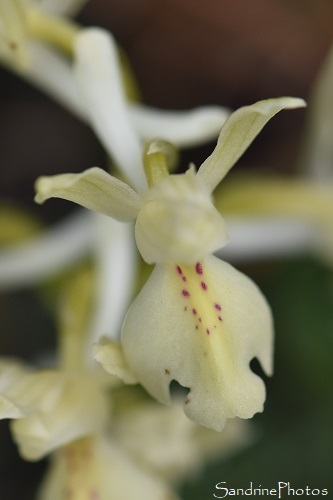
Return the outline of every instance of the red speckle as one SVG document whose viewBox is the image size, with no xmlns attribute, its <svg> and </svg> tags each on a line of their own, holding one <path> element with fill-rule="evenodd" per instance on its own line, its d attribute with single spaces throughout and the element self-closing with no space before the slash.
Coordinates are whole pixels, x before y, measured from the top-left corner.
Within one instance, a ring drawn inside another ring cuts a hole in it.
<svg viewBox="0 0 333 500">
<path fill-rule="evenodd" d="M 198 262 L 195 266 L 195 269 L 197 274 L 202 275 L 203 273 L 202 265 Z"/>
<path fill-rule="evenodd" d="M 206 332 L 209 336 L 210 332 L 210 331 L 207 327 Z"/>
<path fill-rule="evenodd" d="M 197 310 L 196 309 L 192 309 L 193 316 L 194 315 L 198 314 L 197 313 Z"/>
<path fill-rule="evenodd" d="M 176 268 L 179 275 L 182 275 L 183 274 L 182 270 L 180 266 L 177 266 Z"/>
<path fill-rule="evenodd" d="M 222 321 L 222 317 L 220 316 L 218 316 L 219 321 Z"/>
<path fill-rule="evenodd" d="M 182 279 L 185 283 L 187 280 L 185 276 L 183 276 Z"/>
<path fill-rule="evenodd" d="M 219 304 L 215 304 L 214 306 L 216 310 L 221 311 L 222 308 L 221 307 Z"/>
<path fill-rule="evenodd" d="M 197 326 L 196 324 L 195 329 L 198 330 L 198 325 Z"/>
<path fill-rule="evenodd" d="M 201 282 L 201 287 L 203 290 L 207 290 L 207 284 L 205 282 Z"/>
<path fill-rule="evenodd" d="M 187 306 L 185 306 L 184 309 L 185 313 L 187 310 Z"/>
<path fill-rule="evenodd" d="M 183 291 L 182 289 L 182 295 L 185 297 L 189 297 L 190 295 L 189 291 L 184 289 Z"/>
<path fill-rule="evenodd" d="M 202 318 L 200 316 L 199 320 L 200 324 L 202 322 Z"/>
</svg>

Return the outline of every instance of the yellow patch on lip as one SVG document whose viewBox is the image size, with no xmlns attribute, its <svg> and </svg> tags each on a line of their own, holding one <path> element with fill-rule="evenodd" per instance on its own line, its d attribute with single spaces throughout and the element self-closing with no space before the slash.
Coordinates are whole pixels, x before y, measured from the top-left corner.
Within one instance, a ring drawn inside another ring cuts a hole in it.
<svg viewBox="0 0 333 500">
<path fill-rule="evenodd" d="M 204 332 L 208 335 L 219 329 L 223 320 L 222 313 L 222 305 L 218 302 L 213 300 L 211 294 L 211 289 L 205 277 L 204 266 L 201 262 L 197 262 L 194 266 L 176 266 L 176 272 L 182 285 L 180 294 L 185 300 L 185 304 L 183 307 L 184 313 L 188 313 L 192 315 L 194 322 L 194 326 L 195 330 L 199 330 Z"/>
</svg>

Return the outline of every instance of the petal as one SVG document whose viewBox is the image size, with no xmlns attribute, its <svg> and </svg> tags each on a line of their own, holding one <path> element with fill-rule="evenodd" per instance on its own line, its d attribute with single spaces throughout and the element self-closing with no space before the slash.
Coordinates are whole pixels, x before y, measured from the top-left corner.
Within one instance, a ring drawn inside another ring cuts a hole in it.
<svg viewBox="0 0 333 500">
<path fill-rule="evenodd" d="M 161 110 L 137 104 L 130 104 L 129 109 L 130 115 L 133 123 L 140 136 L 146 140 L 159 137 L 181 147 L 191 147 L 205 143 L 216 138 L 219 133 L 222 126 L 230 114 L 229 110 L 221 107 L 213 106 L 202 107 L 187 111 L 173 111 Z"/>
<path fill-rule="evenodd" d="M 139 500 L 177 500 L 177 496 L 172 492 L 164 482 L 133 460 L 128 454 L 124 452 L 118 444 L 105 436 L 83 439 L 73 443 L 57 453 L 53 460 L 38 496 L 38 500 L 58 500 L 64 498 L 64 493 L 73 500 L 90 499 L 111 500 L 109 499 L 124 500 L 134 499 Z"/>
<path fill-rule="evenodd" d="M 89 345 L 95 343 L 103 335 L 115 339 L 119 338 L 123 320 L 133 297 L 133 277 L 136 273 L 137 261 L 137 252 L 133 235 L 133 229 L 132 224 L 124 224 L 108 217 L 95 213 L 95 222 L 93 230 L 94 244 L 94 252 L 96 263 L 95 277 L 96 283 L 94 311 L 90 323 L 90 338 Z"/>
<path fill-rule="evenodd" d="M 271 99 L 258 102 L 250 106 L 242 107 L 232 114 L 223 127 L 219 136 L 217 144 L 213 152 L 204 162 L 200 167 L 198 171 L 198 176 L 204 181 L 211 193 L 213 191 L 244 152 L 266 124 L 273 116 L 283 109 L 291 109 L 306 106 L 302 99 L 283 97 L 285 98 Z"/>
<path fill-rule="evenodd" d="M 233 216 L 226 217 L 230 238 L 230 242 L 228 246 L 220 250 L 215 254 L 231 263 L 242 262 L 247 262 L 265 259 L 280 258 L 283 256 L 290 256 L 302 254 L 319 250 L 323 243 L 320 234 L 314 224 L 309 221 L 305 221 L 283 217 L 279 218 L 275 216 L 247 216 L 241 217 Z"/>
<path fill-rule="evenodd" d="M 333 51 L 331 47 L 317 77 L 309 97 L 309 106 L 307 116 L 307 120 L 301 151 L 301 170 L 305 171 L 311 178 L 318 180 L 324 183 L 327 180 L 332 181 L 333 175 L 333 159 L 332 126 L 333 102 L 332 96 L 333 80 Z"/>
<path fill-rule="evenodd" d="M 75 74 L 78 86 L 87 115 L 97 135 L 108 152 L 131 183 L 137 189 L 145 188 L 146 184 L 141 157 L 141 147 L 139 139 L 132 126 L 124 93 L 119 64 L 115 44 L 110 34 L 102 29 L 93 28 L 80 31 L 76 38 L 75 47 Z"/>
<path fill-rule="evenodd" d="M 184 263 L 192 263 L 209 253 L 215 251 L 225 245 L 227 241 L 225 222 L 212 203 L 211 197 L 203 183 L 198 179 L 193 170 L 189 169 L 185 174 L 167 176 L 150 189 L 145 198 L 146 202 L 141 209 L 138 216 L 135 229 L 136 242 L 139 250 L 145 261 L 149 263 L 171 262 Z"/>
<path fill-rule="evenodd" d="M 93 351 L 94 359 L 100 363 L 107 372 L 118 377 L 122 380 L 127 384 L 134 384 L 138 382 L 136 377 L 133 374 L 127 364 L 126 359 L 124 356 L 121 345 L 117 342 L 111 341 L 103 337 L 98 344 L 93 345 Z"/>
<path fill-rule="evenodd" d="M 230 234 L 230 245 L 223 251 L 223 255 L 233 259 L 246 258 L 256 258 L 315 251 L 332 263 L 333 205 L 333 187 L 329 183 L 323 184 L 311 182 L 307 179 L 295 179 L 271 176 L 237 174 L 219 187 L 214 194 L 216 208 L 226 217 Z"/>
<path fill-rule="evenodd" d="M 29 62 L 29 55 L 26 50 L 25 43 L 27 36 L 26 18 L 23 5 L 19 2 L 15 1 L 6 1 L 2 0 L 0 3 L 0 59 L 11 67 L 25 67 Z"/>
<path fill-rule="evenodd" d="M 178 480 L 195 471 L 201 461 L 201 452 L 196 445 L 195 434 L 199 426 L 189 420 L 184 414 L 181 405 L 177 404 L 167 407 L 161 405 L 152 400 L 148 400 L 132 407 L 126 411 L 121 412 L 113 423 L 113 433 L 120 441 L 123 447 L 142 464 L 158 471 L 160 475 L 170 480 Z M 207 431 L 215 435 L 216 441 L 216 434 L 213 430 Z"/>
<path fill-rule="evenodd" d="M 0 418 L 23 418 L 33 413 L 42 411 L 42 409 L 54 404 L 58 399 L 62 389 L 63 381 L 58 372 L 52 371 L 33 372 L 29 368 L 18 362 L 5 359 L 2 359 L 0 363 Z"/>
<path fill-rule="evenodd" d="M 172 379 L 191 390 L 185 401 L 185 413 L 194 421 L 217 430 L 221 430 L 227 418 L 235 417 L 250 418 L 257 412 L 262 411 L 265 398 L 265 389 L 262 380 L 250 370 L 249 363 L 254 357 L 258 358 L 267 374 L 272 372 L 272 341 L 273 333 L 270 309 L 261 293 L 252 281 L 229 265 L 213 256 L 208 256 L 203 262 L 190 266 L 157 265 L 151 276 L 127 314 L 123 327 L 122 342 L 125 355 L 131 369 L 148 392 L 164 404 L 170 402 L 169 385 Z"/>
<path fill-rule="evenodd" d="M 88 253 L 92 245 L 91 233 L 94 231 L 93 214 L 85 210 L 80 209 L 67 217 L 62 221 L 57 224 L 51 229 L 47 230 L 32 240 L 18 245 L 12 245 L 4 250 L 0 251 L 0 289 L 11 289 L 24 286 L 22 285 L 34 284 L 53 276 L 62 270 L 77 262 Z"/>
<path fill-rule="evenodd" d="M 142 203 L 139 195 L 123 182 L 110 175 L 98 167 L 93 167 L 80 174 L 65 174 L 38 178 L 35 185 L 36 193 L 35 201 L 41 204 L 46 200 L 53 197 L 65 199 L 79 204 L 87 208 L 112 217 L 121 221 L 129 221 L 136 217 Z"/>
<path fill-rule="evenodd" d="M 90 375 L 85 375 L 70 376 L 63 373 L 53 372 L 53 384 L 49 382 L 43 393 L 41 390 L 39 396 L 35 403 L 34 410 L 24 418 L 12 422 L 11 426 L 14 438 L 19 447 L 21 456 L 27 460 L 38 460 L 50 452 L 76 439 L 99 431 L 105 426 L 108 414 L 108 406 L 104 396 L 97 386 L 95 379 Z M 44 380 L 45 373 L 36 373 L 36 380 Z"/>
<path fill-rule="evenodd" d="M 30 376 L 30 372 L 25 366 L 18 362 L 13 360 L 1 359 L 0 364 L 0 419 L 13 418 L 20 418 L 24 416 L 25 412 L 34 402 L 34 397 L 33 393 L 28 391 L 26 395 L 26 391 L 29 386 Z"/>
<path fill-rule="evenodd" d="M 77 13 L 83 6 L 89 0 L 39 0 L 39 6 L 44 10 L 52 14 L 59 16 L 69 15 L 73 15 Z"/>
<path fill-rule="evenodd" d="M 36 41 L 28 41 L 27 45 L 30 57 L 29 65 L 24 68 L 14 68 L 20 76 L 28 81 L 51 97 L 80 119 L 87 121 L 87 117 L 83 106 L 81 100 L 78 95 L 72 67 L 70 62 L 66 57 L 50 47 Z"/>
</svg>

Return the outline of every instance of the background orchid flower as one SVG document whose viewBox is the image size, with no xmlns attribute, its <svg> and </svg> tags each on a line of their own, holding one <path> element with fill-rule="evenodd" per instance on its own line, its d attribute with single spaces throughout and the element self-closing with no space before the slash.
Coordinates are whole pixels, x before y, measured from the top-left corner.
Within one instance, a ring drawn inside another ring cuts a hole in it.
<svg viewBox="0 0 333 500">
<path fill-rule="evenodd" d="M 94 436 L 84 438 L 58 450 L 53 456 L 50 466 L 39 492 L 38 500 L 58 500 L 67 499 L 69 495 L 74 500 L 80 500 L 84 498 L 107 500 L 114 498 L 121 500 L 127 500 L 134 497 L 140 500 L 151 498 L 158 500 L 179 500 L 178 496 L 168 487 L 167 483 L 149 470 L 142 466 L 134 459 L 115 441 L 106 437 Z"/>
<path fill-rule="evenodd" d="M 314 83 L 308 102 L 309 105 L 308 110 L 306 131 L 302 146 L 302 152 L 300 162 L 300 166 L 303 172 L 315 181 L 325 183 L 327 180 L 332 182 L 333 162 L 332 133 L 332 112 L 333 102 L 331 97 L 333 85 L 333 49 L 331 47 L 326 58 Z"/>
<path fill-rule="evenodd" d="M 147 150 L 147 177 L 151 188 L 140 195 L 126 184 L 95 167 L 80 174 L 69 174 L 40 178 L 36 184 L 36 201 L 40 203 L 51 197 L 59 197 L 70 200 L 120 220 L 127 221 L 136 218 L 135 232 L 138 249 L 147 262 L 157 264 L 150 278 L 130 308 L 123 325 L 122 342 L 126 362 L 137 379 L 158 400 L 165 403 L 170 402 L 169 385 L 172 378 L 191 390 L 185 401 L 185 412 L 192 420 L 221 431 L 227 418 L 237 416 L 249 418 L 258 411 L 262 411 L 265 392 L 263 381 L 250 370 L 249 363 L 253 357 L 258 357 L 268 375 L 272 368 L 272 322 L 269 307 L 254 283 L 229 265 L 210 254 L 225 244 L 227 240 L 223 219 L 212 204 L 211 193 L 270 118 L 283 108 L 292 108 L 304 105 L 303 100 L 288 98 L 264 101 L 240 109 L 231 116 L 222 129 L 214 152 L 201 166 L 196 175 L 192 167 L 183 175 L 167 176 L 164 151 L 155 141 Z"/>
<path fill-rule="evenodd" d="M 74 0 L 70 0 L 66 2 L 58 2 L 51 0 L 42 3 L 35 0 L 1 0 L 0 5 L 0 59 L 8 66 L 23 72 L 30 64 L 30 53 L 29 40 L 32 39 L 42 40 L 60 47 L 64 50 L 69 51 L 72 38 L 77 29 L 72 23 L 66 22 L 65 18 L 60 19 L 53 14 L 64 14 L 71 12 L 71 7 L 75 7 L 82 2 Z"/>
<path fill-rule="evenodd" d="M 80 31 L 75 38 L 74 51 L 74 72 L 83 108 L 91 125 L 109 154 L 134 188 L 142 189 L 146 184 L 142 168 L 141 151 L 142 145 L 140 138 L 146 140 L 157 136 L 181 146 L 188 146 L 205 142 L 215 137 L 229 114 L 228 110 L 213 106 L 185 112 L 160 111 L 136 104 L 128 104 L 121 75 L 117 50 L 115 42 L 110 34 L 104 30 L 95 28 Z"/>
<path fill-rule="evenodd" d="M 105 394 L 105 379 L 87 367 L 85 352 L 86 335 L 89 315 L 89 303 L 92 286 L 90 273 L 83 273 L 74 283 L 64 299 L 61 311 L 60 330 L 61 331 L 59 368 L 55 369 L 36 371 L 20 363 L 7 360 L 1 360 L 0 383 L 0 418 L 11 418 L 15 420 L 12 424 L 12 430 L 23 457 L 29 460 L 37 460 L 60 446 L 91 433 L 98 433 L 105 429 L 108 416 L 108 403 Z"/>
<path fill-rule="evenodd" d="M 32 8 L 25 10 L 21 7 L 16 17 L 30 26 L 30 31 L 26 35 L 24 46 L 29 56 L 29 64 L 23 65 L 15 64 L 15 60 L 6 58 L 2 61 L 9 68 L 45 92 L 81 119 L 92 126 L 110 156 L 131 181 L 135 171 L 140 171 L 135 163 L 140 151 L 140 137 L 145 140 L 157 135 L 184 147 L 201 144 L 215 138 L 230 112 L 228 109 L 217 106 L 200 107 L 189 111 L 174 111 L 160 110 L 132 102 L 128 103 L 128 94 L 133 94 L 132 88 L 136 86 L 133 76 L 126 63 L 120 61 L 119 51 L 112 36 L 105 30 L 94 28 L 82 29 L 63 18 L 34 17 L 41 11 Z M 124 139 L 124 132 L 128 143 L 126 156 L 119 144 L 119 138 Z"/>
<path fill-rule="evenodd" d="M 59 367 L 48 370 L 32 370 L 13 360 L 5 359 L 0 360 L 0 418 L 12 418 L 11 428 L 14 439 L 18 445 L 21 456 L 27 460 L 35 461 L 53 452 L 51 464 L 44 481 L 38 498 L 45 500 L 68 498 L 69 491 L 72 499 L 91 498 L 96 497 L 107 500 L 112 496 L 125 500 L 134 493 L 134 488 L 141 487 L 137 498 L 176 499 L 176 495 L 168 488 L 167 482 L 149 467 L 142 467 L 133 455 L 111 436 L 109 431 L 110 413 L 110 400 L 109 389 L 119 384 L 116 378 L 112 379 L 99 371 L 88 366 L 85 350 L 87 324 L 90 313 L 91 293 L 91 277 L 89 271 L 78 275 L 65 294 L 61 311 L 61 343 Z M 129 476 L 136 481 L 135 485 L 127 480 Z"/>
<path fill-rule="evenodd" d="M 182 408 L 182 398 L 179 394 L 175 397 L 174 404 L 169 406 L 160 405 L 146 396 L 142 389 L 138 390 L 138 386 L 124 386 L 115 392 L 115 415 L 112 428 L 113 434 L 121 442 L 123 447 L 142 464 L 159 472 L 159 475 L 177 485 L 186 478 L 191 478 L 201 473 L 203 468 L 207 463 L 216 459 L 224 459 L 253 444 L 256 438 L 249 421 L 234 419 L 228 422 L 223 432 L 218 434 L 211 429 L 203 427 L 188 419 L 185 415 Z"/>
<path fill-rule="evenodd" d="M 329 183 L 320 183 L 303 176 L 292 178 L 285 176 L 267 175 L 255 173 L 249 174 L 234 172 L 233 176 L 216 190 L 215 197 L 215 204 L 219 211 L 224 214 L 228 225 L 230 240 L 228 247 L 221 249 L 218 254 L 229 261 L 236 262 L 275 258 L 290 255 L 314 254 L 331 265 L 332 261 L 333 229 L 333 185 Z"/>
</svg>

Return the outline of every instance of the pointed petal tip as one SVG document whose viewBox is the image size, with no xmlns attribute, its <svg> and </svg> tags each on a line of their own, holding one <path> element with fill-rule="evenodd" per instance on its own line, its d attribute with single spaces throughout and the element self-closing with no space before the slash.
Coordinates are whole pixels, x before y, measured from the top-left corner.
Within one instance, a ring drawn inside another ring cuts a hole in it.
<svg viewBox="0 0 333 500">
<path fill-rule="evenodd" d="M 262 115 L 271 115 L 274 110 L 278 110 L 287 109 L 293 109 L 302 108 L 307 106 L 306 102 L 302 98 L 298 98 L 286 96 L 286 97 L 275 98 L 264 100 L 259 101 L 248 108 L 259 111 Z"/>
</svg>

